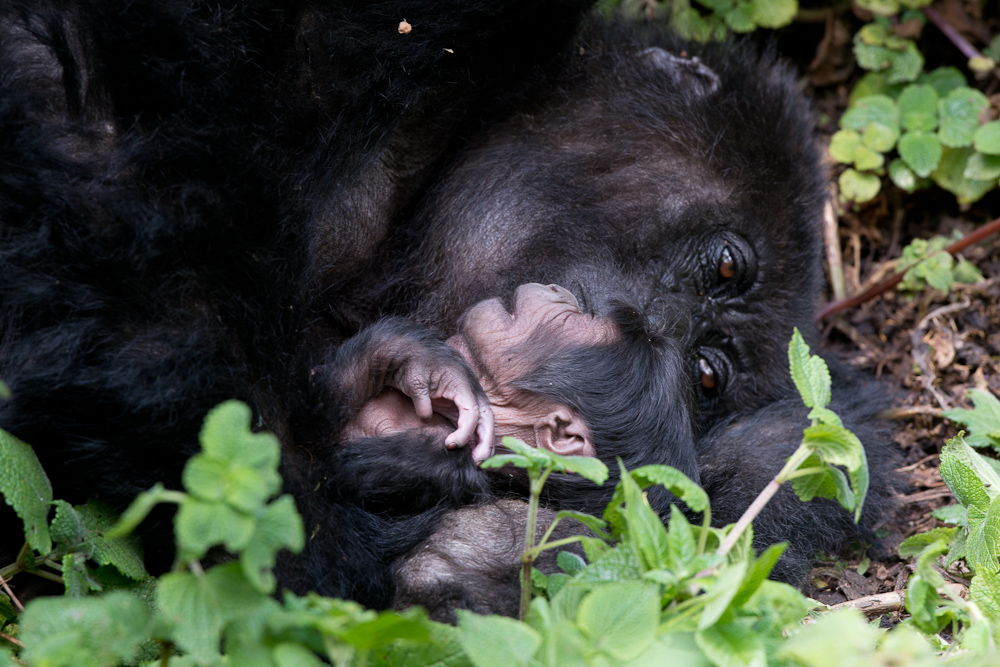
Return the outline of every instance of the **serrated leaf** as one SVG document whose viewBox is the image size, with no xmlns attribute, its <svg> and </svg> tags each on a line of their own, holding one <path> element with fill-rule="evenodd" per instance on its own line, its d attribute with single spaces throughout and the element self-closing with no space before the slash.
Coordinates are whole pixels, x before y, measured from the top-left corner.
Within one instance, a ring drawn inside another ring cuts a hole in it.
<svg viewBox="0 0 1000 667">
<path fill-rule="evenodd" d="M 899 545 L 898 552 L 901 557 L 906 558 L 919 555 L 924 549 L 931 545 L 939 542 L 948 546 L 956 536 L 958 532 L 958 528 L 938 527 L 925 532 L 914 535 L 907 538 Z"/>
<path fill-rule="evenodd" d="M 740 620 L 699 630 L 695 635 L 695 642 L 716 667 L 764 667 L 767 663 L 763 637 L 755 632 L 745 618 Z"/>
<path fill-rule="evenodd" d="M 931 85 L 923 84 L 914 84 L 905 87 L 898 99 L 900 122 L 905 129 L 911 131 L 923 131 L 930 132 L 936 129 L 938 124 L 938 109 L 939 95 Z"/>
<path fill-rule="evenodd" d="M 867 171 L 871 171 L 881 168 L 884 162 L 884 157 L 883 155 L 864 146 L 860 146 L 855 150 L 854 159 L 854 165 L 858 170 Z M 874 123 L 868 127 L 875 127 Z M 864 132 L 867 136 L 868 131 Z"/>
<path fill-rule="evenodd" d="M 958 501 L 966 507 L 978 507 L 981 513 L 985 513 L 990 501 L 990 496 L 967 455 L 967 448 L 959 435 L 948 441 L 941 450 L 939 471 L 946 484 Z"/>
<path fill-rule="evenodd" d="M 591 558 L 591 563 L 584 571 L 577 576 L 577 581 L 582 584 L 621 581 L 633 581 L 642 577 L 645 570 L 635 547 L 632 543 L 619 543 L 616 547 L 595 558 Z"/>
<path fill-rule="evenodd" d="M 978 507 L 969 507 L 969 532 L 967 538 L 965 559 L 967 564 L 977 572 L 995 573 L 1000 572 L 1000 565 L 997 560 L 1000 556 L 1000 495 L 992 499 L 986 512 L 980 520 L 979 516 Z"/>
<path fill-rule="evenodd" d="M 637 468 L 628 473 L 642 489 L 654 484 L 662 485 L 676 497 L 696 512 L 704 512 L 709 504 L 708 494 L 697 484 L 680 471 L 670 466 L 657 464 L 651 464 Z"/>
<path fill-rule="evenodd" d="M 970 432 L 964 441 L 972 447 L 983 447 L 990 446 L 1000 449 L 1000 444 L 988 435 L 1000 428 L 1000 401 L 990 393 L 977 389 L 971 389 L 966 396 L 973 403 L 974 409 L 955 409 L 947 410 L 942 413 L 944 417 L 952 421 L 966 426 Z"/>
<path fill-rule="evenodd" d="M 939 520 L 943 522 L 961 527 L 967 526 L 967 509 L 961 504 L 953 505 L 942 507 L 932 511 L 931 515 Z"/>
<path fill-rule="evenodd" d="M 975 133 L 979 126 L 979 115 L 989 104 L 988 100 L 982 93 L 975 89 L 967 87 L 953 89 L 944 99 L 939 101 L 939 112 L 940 124 L 939 135 L 943 145 L 952 148 L 959 148 L 971 146 L 974 140 Z"/>
<path fill-rule="evenodd" d="M 301 518 L 290 495 L 283 495 L 268 505 L 256 520 L 253 534 L 240 556 L 240 561 L 244 574 L 253 586 L 263 593 L 272 593 L 275 585 L 275 578 L 272 569 L 275 563 L 277 552 L 283 549 L 296 553 L 300 552 L 304 545 L 304 530 Z"/>
<path fill-rule="evenodd" d="M 754 21 L 759 27 L 768 28 L 779 28 L 790 24 L 798 9 L 798 0 L 752 0 Z"/>
<path fill-rule="evenodd" d="M 870 149 L 882 153 L 888 152 L 895 146 L 900 134 L 897 130 L 878 122 L 873 122 L 868 124 L 863 133 L 862 138 L 864 145 Z M 858 169 L 867 169 L 876 167 L 863 167 L 858 163 Z M 878 165 L 881 166 L 881 160 Z"/>
<path fill-rule="evenodd" d="M 995 624 L 1000 623 L 1000 574 L 987 572 L 977 572 L 969 588 L 969 596 L 971 601 L 976 603 L 979 607 L 990 619 Z"/>
<path fill-rule="evenodd" d="M 623 509 L 613 500 L 604 514 L 607 520 L 609 514 L 619 513 L 628 529 L 620 536 L 634 546 L 641 557 L 647 569 L 655 569 L 666 563 L 669 553 L 666 530 L 658 514 L 652 510 L 638 485 L 630 474 L 623 473 L 618 484 L 625 505 Z"/>
<path fill-rule="evenodd" d="M 115 568 L 123 575 L 135 581 L 142 581 L 150 577 L 144 566 L 142 543 L 138 536 L 108 537 L 108 533 L 116 523 L 117 517 L 111 509 L 97 501 L 92 500 L 76 509 L 86 529 L 86 538 L 93 547 L 91 559 L 100 565 L 109 565 Z"/>
<path fill-rule="evenodd" d="M 232 553 L 237 553 L 245 548 L 254 532 L 254 520 L 249 516 L 240 512 L 221 502 L 207 502 L 188 497 L 181 503 L 175 519 L 175 531 L 178 545 L 186 558 L 201 558 L 212 546 L 223 545 Z"/>
<path fill-rule="evenodd" d="M 26 644 L 20 658 L 28 664 L 50 667 L 101 667 L 131 660 L 136 654 L 141 643 L 146 640 L 150 616 L 148 604 L 125 592 L 113 592 L 103 597 L 70 598 L 40 597 L 28 604 L 20 619 L 20 640 Z"/>
<path fill-rule="evenodd" d="M 996 187 L 996 182 L 992 180 L 983 181 L 966 178 L 964 174 L 969 160 L 974 153 L 972 147 L 952 149 L 945 148 L 938 168 L 932 173 L 931 177 L 939 186 L 955 195 L 959 203 L 964 204 L 974 203 L 987 193 Z"/>
<path fill-rule="evenodd" d="M 836 413 L 824 407 L 812 407 L 806 418 L 811 420 L 815 420 L 820 423 L 838 427 L 842 427 L 842 421 Z"/>
<path fill-rule="evenodd" d="M 960 70 L 954 67 L 940 67 L 920 78 L 920 81 L 933 87 L 940 97 L 947 96 L 953 89 L 967 86 L 967 80 Z"/>
<path fill-rule="evenodd" d="M 482 616 L 460 609 L 455 611 L 458 619 L 459 640 L 466 653 L 476 667 L 526 667 L 532 663 L 532 658 L 542 642 L 541 636 L 530 627 L 513 619 L 494 616 Z"/>
<path fill-rule="evenodd" d="M 943 151 L 941 144 L 937 136 L 929 132 L 917 131 L 911 131 L 903 134 L 899 141 L 898 149 L 900 156 L 909 167 L 920 177 L 928 177 L 937 167 L 941 159 Z"/>
<path fill-rule="evenodd" d="M 888 166 L 888 173 L 890 178 L 896 186 L 905 191 L 911 193 L 915 191 L 917 186 L 917 181 L 916 176 L 910 168 L 900 159 L 896 158 L 891 161 Z"/>
<path fill-rule="evenodd" d="M 810 349 L 796 327 L 789 344 L 788 352 L 791 377 L 805 405 L 810 408 L 824 407 L 829 403 L 831 382 L 828 369 L 824 361 L 819 357 L 810 354 Z"/>
<path fill-rule="evenodd" d="M 1000 155 L 984 155 L 975 151 L 969 157 L 962 175 L 965 179 L 976 180 L 994 181 L 1000 177 Z"/>
<path fill-rule="evenodd" d="M 881 184 L 878 176 L 861 173 L 853 169 L 846 169 L 837 180 L 841 196 L 850 201 L 861 203 L 869 201 L 878 194 Z"/>
<path fill-rule="evenodd" d="M 200 440 L 204 453 L 210 458 L 226 462 L 236 462 L 260 470 L 276 470 L 280 459 L 280 447 L 274 435 L 269 433 L 253 433 L 251 429 L 252 412 L 246 404 L 233 400 L 221 403 L 211 410 L 206 417 L 200 436 Z"/>
<path fill-rule="evenodd" d="M 22 521 L 26 539 L 31 548 L 42 554 L 48 554 L 52 549 L 47 519 L 52 499 L 52 487 L 32 447 L 0 428 L 0 460 L 3 464 L 0 468 L 0 493 Z"/>
<path fill-rule="evenodd" d="M 687 571 L 687 564 L 694 560 L 697 554 L 697 545 L 694 534 L 689 522 L 676 505 L 672 505 L 670 518 L 668 523 L 667 540 L 670 570 L 675 573 L 683 573 Z"/>
<path fill-rule="evenodd" d="M 974 137 L 974 147 L 980 153 L 990 155 L 1000 155 L 1000 121 L 993 120 L 979 127 L 976 131 Z"/>
<path fill-rule="evenodd" d="M 589 639 L 593 647 L 619 662 L 627 661 L 640 655 L 654 639 L 659 623 L 660 598 L 655 586 L 639 582 L 628 582 L 611 586 L 601 586 L 587 595 L 581 603 L 577 618 L 577 625 Z"/>
<path fill-rule="evenodd" d="M 66 550 L 82 544 L 84 540 L 86 529 L 82 518 L 70 504 L 62 500 L 57 500 L 53 502 L 55 509 L 55 514 L 50 527 L 50 535 L 51 539 Z"/>
<path fill-rule="evenodd" d="M 868 96 L 858 99 L 855 105 L 850 108 L 841 116 L 840 123 L 841 128 L 856 130 L 860 132 L 865 130 L 872 123 L 878 123 L 898 133 L 899 127 L 899 114 L 898 107 L 895 101 L 886 95 L 881 94 Z"/>
<path fill-rule="evenodd" d="M 169 637 L 177 646 L 199 662 L 208 662 L 218 659 L 223 628 L 232 620 L 241 616 L 246 616 L 261 605 L 274 604 L 271 599 L 253 589 L 242 574 L 238 563 L 227 563 L 213 567 L 200 577 L 187 572 L 169 573 L 161 577 L 156 593 L 157 607 L 163 620 L 167 623 Z"/>
<path fill-rule="evenodd" d="M 861 146 L 861 136 L 857 131 L 848 129 L 836 132 L 831 138 L 829 149 L 830 155 L 839 162 L 846 164 L 854 164 L 855 151 Z"/>
</svg>

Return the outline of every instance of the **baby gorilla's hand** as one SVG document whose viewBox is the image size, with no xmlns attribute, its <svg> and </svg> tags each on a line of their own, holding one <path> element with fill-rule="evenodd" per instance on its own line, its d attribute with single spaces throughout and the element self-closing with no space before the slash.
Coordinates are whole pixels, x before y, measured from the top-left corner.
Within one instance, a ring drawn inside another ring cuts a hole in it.
<svg viewBox="0 0 1000 667">
<path fill-rule="evenodd" d="M 430 422 L 435 412 L 447 418 L 457 427 L 444 441 L 448 448 L 463 447 L 475 438 L 474 459 L 478 463 L 493 454 L 494 420 L 486 395 L 460 355 L 429 333 L 402 319 L 392 318 L 380 322 L 354 337 L 338 350 L 334 386 L 340 388 L 342 397 L 347 395 L 352 411 L 356 411 L 388 387 L 397 389 L 411 399 L 417 416 L 424 422 Z"/>
</svg>

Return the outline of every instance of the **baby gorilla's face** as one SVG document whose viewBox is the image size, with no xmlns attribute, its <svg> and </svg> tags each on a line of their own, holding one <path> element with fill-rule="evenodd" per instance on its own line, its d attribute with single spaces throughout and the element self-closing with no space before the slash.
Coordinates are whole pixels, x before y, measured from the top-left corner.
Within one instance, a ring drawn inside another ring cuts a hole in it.
<svg viewBox="0 0 1000 667">
<path fill-rule="evenodd" d="M 594 456 L 595 452 L 590 430 L 577 412 L 564 404 L 517 387 L 517 383 L 555 353 L 570 347 L 605 344 L 619 336 L 616 327 L 610 320 L 582 313 L 573 294 L 560 286 L 533 284 L 521 285 L 516 291 L 511 312 L 497 299 L 480 302 L 463 315 L 459 330 L 447 343 L 465 358 L 488 396 L 494 415 L 497 440 L 505 436 L 517 437 L 529 444 L 566 455 Z M 391 434 L 415 429 L 440 431 L 442 439 L 455 428 L 446 410 L 435 414 L 429 422 L 423 422 L 417 417 L 411 400 L 400 392 L 388 389 L 364 405 L 345 431 L 345 439 Z"/>
</svg>

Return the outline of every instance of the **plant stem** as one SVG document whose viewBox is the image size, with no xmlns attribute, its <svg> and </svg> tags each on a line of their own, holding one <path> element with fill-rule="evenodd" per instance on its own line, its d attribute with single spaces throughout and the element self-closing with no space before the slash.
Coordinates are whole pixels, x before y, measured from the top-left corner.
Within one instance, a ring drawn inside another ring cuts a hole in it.
<svg viewBox="0 0 1000 667">
<path fill-rule="evenodd" d="M 704 554 L 711 522 L 711 508 L 706 506 L 703 516 L 703 522 L 699 537 L 697 553 L 699 556 Z"/>
<path fill-rule="evenodd" d="M 522 622 L 526 617 L 529 609 L 531 598 L 531 573 L 534 556 L 534 549 L 537 512 L 540 502 L 540 493 L 543 486 L 553 468 L 551 465 L 536 479 L 531 479 L 527 519 L 526 523 L 525 546 L 522 555 L 522 579 L 519 618 Z"/>
<path fill-rule="evenodd" d="M 716 553 L 720 556 L 726 556 L 767 503 L 773 496 L 784 482 L 791 478 L 793 474 L 799 467 L 813 452 L 812 448 L 801 445 L 788 460 L 776 477 L 770 481 L 739 519 L 733 528 L 725 538 Z"/>
<path fill-rule="evenodd" d="M 950 24 L 935 10 L 930 7 L 923 7 L 921 10 L 925 15 L 965 57 L 971 59 L 977 57 L 982 57 L 982 54 L 974 47 Z"/>
<path fill-rule="evenodd" d="M 581 536 L 572 536 L 570 537 L 562 538 L 552 542 L 540 541 L 538 545 L 533 547 L 530 551 L 530 555 L 532 559 L 536 558 L 541 552 L 547 550 L 582 541 L 585 537 Z"/>
</svg>

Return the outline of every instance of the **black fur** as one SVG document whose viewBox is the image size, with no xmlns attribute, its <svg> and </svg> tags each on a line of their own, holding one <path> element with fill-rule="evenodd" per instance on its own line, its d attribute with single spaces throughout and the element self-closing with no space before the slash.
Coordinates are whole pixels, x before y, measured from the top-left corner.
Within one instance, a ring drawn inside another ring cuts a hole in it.
<svg viewBox="0 0 1000 667">
<path fill-rule="evenodd" d="M 663 363 L 648 373 L 670 414 L 654 413 L 653 442 L 626 447 L 634 463 L 676 461 L 691 468 L 692 444 L 703 468 L 760 459 L 767 443 L 727 439 L 737 416 L 789 397 L 784 350 L 794 324 L 806 331 L 819 284 L 819 216 L 823 179 L 805 104 L 786 69 L 739 46 L 712 47 L 691 61 L 673 38 L 595 22 L 577 32 L 587 1 L 336 2 L 247 0 L 224 6 L 204 0 L 12 0 L 0 8 L 0 373 L 15 395 L 0 405 L 0 425 L 35 447 L 60 497 L 76 503 L 95 496 L 119 508 L 158 480 L 176 487 L 206 411 L 223 399 L 242 398 L 283 443 L 283 474 L 314 534 L 303 556 L 282 562 L 281 585 L 350 597 L 379 608 L 392 600 L 391 563 L 431 533 L 444 510 L 482 495 L 485 482 L 464 451 L 440 452 L 427 442 L 336 445 L 336 432 L 354 406 L 399 368 L 399 355 L 467 377 L 467 369 L 416 321 L 447 334 L 467 307 L 484 296 L 509 295 L 523 281 L 557 282 L 575 290 L 592 311 L 608 314 L 623 300 L 637 305 L 666 342 L 648 358 Z M 723 386 L 697 398 L 698 355 L 716 364 Z M 741 257 L 738 276 L 724 285 L 714 279 L 722 247 Z M 164 526 L 151 526 L 153 568 L 169 566 Z M 813 534 L 792 520 L 787 538 L 811 543 Z M 14 536 L 18 523 L 4 507 L 0 530 Z M 597 419 L 614 441 L 616 413 Z M 371 378 L 361 396 L 343 377 Z M 396 27 L 405 18 L 414 28 L 404 36 Z"/>
</svg>

